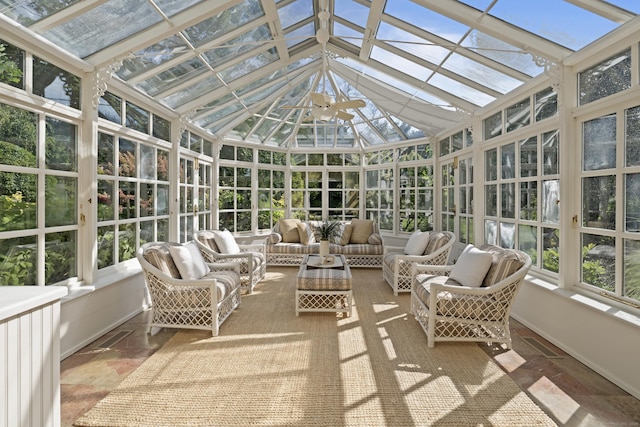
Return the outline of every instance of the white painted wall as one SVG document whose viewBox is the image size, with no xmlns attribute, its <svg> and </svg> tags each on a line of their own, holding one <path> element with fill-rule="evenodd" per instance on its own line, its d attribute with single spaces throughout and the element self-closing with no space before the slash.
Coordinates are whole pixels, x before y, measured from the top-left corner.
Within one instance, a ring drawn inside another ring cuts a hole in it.
<svg viewBox="0 0 640 427">
<path fill-rule="evenodd" d="M 638 354 L 640 356 L 640 320 L 622 312 L 613 306 L 591 300 L 581 295 L 559 289 L 555 287 L 525 282 L 521 288 L 512 310 L 512 317 L 528 327 L 558 347 L 628 392 L 640 399 L 640 371 Z"/>
<path fill-rule="evenodd" d="M 60 347 L 62 359 L 66 358 L 111 330 L 139 313 L 148 306 L 148 298 L 142 274 L 138 273 L 101 287 L 84 288 L 82 296 L 72 295 L 61 303 L 61 324 L 60 333 L 61 343 Z"/>
</svg>

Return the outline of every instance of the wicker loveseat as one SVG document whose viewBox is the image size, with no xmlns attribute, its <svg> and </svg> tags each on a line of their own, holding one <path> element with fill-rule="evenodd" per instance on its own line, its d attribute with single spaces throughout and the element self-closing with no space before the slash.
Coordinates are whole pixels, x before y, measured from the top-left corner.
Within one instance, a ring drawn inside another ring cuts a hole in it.
<svg viewBox="0 0 640 427">
<path fill-rule="evenodd" d="M 420 264 L 414 265 L 413 271 L 414 279 L 411 295 L 411 310 L 427 335 L 428 346 L 433 348 L 435 341 L 475 341 L 506 344 L 507 348 L 511 348 L 511 338 L 509 328 L 509 314 L 518 291 L 531 265 L 531 258 L 520 250 L 504 249 L 489 244 L 475 249 L 470 244 L 458 259 L 456 265 L 436 266 Z M 483 257 L 482 265 L 465 255 L 468 250 L 477 252 L 474 256 Z"/>
<path fill-rule="evenodd" d="M 267 239 L 266 247 L 267 265 L 300 265 L 305 254 L 318 254 L 320 250 L 320 237 L 316 230 L 322 223 L 322 221 L 303 221 L 292 219 L 285 219 L 278 222 Z M 349 221 L 339 221 L 339 225 L 330 242 L 330 254 L 343 254 L 351 267 L 381 267 L 384 250 L 383 240 L 380 235 L 377 223 L 371 220 L 361 220 L 356 219 Z"/>
<path fill-rule="evenodd" d="M 176 251 L 172 251 L 171 247 L 183 249 L 192 244 L 196 254 L 201 256 L 194 242 L 183 245 L 165 242 L 151 242 L 141 246 L 137 252 L 137 258 L 142 267 L 152 304 L 152 313 L 148 328 L 149 332 L 154 327 L 165 327 L 210 330 L 213 336 L 217 336 L 220 326 L 241 302 L 241 284 L 238 263 L 206 263 L 208 272 L 199 278 L 184 278 L 179 267 L 186 257 L 174 258 Z M 190 250 L 187 257 L 193 254 Z"/>
</svg>

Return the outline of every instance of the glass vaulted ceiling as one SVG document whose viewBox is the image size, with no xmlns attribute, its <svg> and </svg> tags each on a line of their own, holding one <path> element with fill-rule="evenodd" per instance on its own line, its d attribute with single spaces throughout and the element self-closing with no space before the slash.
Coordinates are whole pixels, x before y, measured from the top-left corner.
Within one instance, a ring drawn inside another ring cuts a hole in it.
<svg viewBox="0 0 640 427">
<path fill-rule="evenodd" d="M 636 0 L 459 0 L 204 0 L 0 0 L 1 19 L 14 21 L 83 60 L 96 71 L 123 62 L 115 77 L 173 110 L 206 131 L 221 138 L 285 147 L 365 147 L 434 135 L 462 121 L 469 114 L 545 71 L 543 66 L 560 62 L 566 57 L 640 14 L 640 3 Z M 319 121 L 310 114 L 312 92 L 329 94 L 335 101 L 364 100 L 364 106 L 346 109 L 354 118 Z"/>
</svg>

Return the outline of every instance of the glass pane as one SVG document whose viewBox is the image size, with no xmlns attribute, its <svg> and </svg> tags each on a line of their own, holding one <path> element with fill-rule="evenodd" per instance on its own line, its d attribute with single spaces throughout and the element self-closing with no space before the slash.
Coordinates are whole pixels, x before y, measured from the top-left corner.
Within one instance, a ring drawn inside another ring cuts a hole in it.
<svg viewBox="0 0 640 427">
<path fill-rule="evenodd" d="M 33 167 L 37 167 L 38 163 L 37 155 L 38 153 L 38 118 L 37 114 L 8 105 L 0 103 L 0 164 L 16 166 Z"/>
<path fill-rule="evenodd" d="M 52 233 L 45 235 L 45 284 L 50 285 L 76 276 L 76 257 L 77 253 L 76 244 L 77 240 L 76 235 L 76 231 L 66 231 L 68 232 Z"/>
<path fill-rule="evenodd" d="M 156 178 L 156 173 L 155 148 L 142 144 L 140 144 L 140 179 L 147 179 L 151 180 Z"/>
<path fill-rule="evenodd" d="M 76 218 L 77 178 L 71 177 L 47 176 L 45 183 L 45 226 L 49 227 L 65 225 L 71 225 L 76 223 Z"/>
<path fill-rule="evenodd" d="M 0 232 L 5 231 L 31 229 L 37 227 L 37 200 L 38 194 L 37 179 L 37 175 L 9 172 L 0 172 Z"/>
<path fill-rule="evenodd" d="M 582 281 L 598 288 L 611 292 L 615 292 L 615 239 L 611 237 L 583 233 L 581 234 L 582 246 Z"/>
<path fill-rule="evenodd" d="M 97 258 L 98 270 L 109 266 L 114 265 L 115 241 L 115 226 L 107 226 L 105 227 L 98 227 L 98 234 L 97 238 L 98 242 L 98 256 Z"/>
<path fill-rule="evenodd" d="M 515 224 L 502 222 L 500 224 L 500 239 L 499 246 L 506 248 L 513 249 L 515 246 Z"/>
<path fill-rule="evenodd" d="M 154 241 L 154 223 L 153 219 L 148 221 L 141 221 L 139 226 L 140 228 L 140 245 L 144 244 L 148 242 Z"/>
<path fill-rule="evenodd" d="M 506 110 L 506 116 L 507 132 L 509 132 L 520 128 L 526 126 L 530 123 L 530 100 L 531 99 L 527 98 L 513 105 L 509 106 Z"/>
<path fill-rule="evenodd" d="M 496 245 L 497 243 L 497 222 L 492 220 L 485 220 L 485 242 L 488 244 Z"/>
<path fill-rule="evenodd" d="M 520 219 L 535 221 L 537 220 L 537 181 L 532 181 L 528 182 L 520 182 Z"/>
<path fill-rule="evenodd" d="M 118 124 L 122 124 L 122 99 L 119 97 L 109 92 L 105 92 L 105 94 L 100 97 L 98 108 L 98 117 L 111 121 Z"/>
<path fill-rule="evenodd" d="M 98 132 L 98 146 L 97 173 L 100 175 L 114 175 L 114 136 Z"/>
<path fill-rule="evenodd" d="M 542 134 L 542 140 L 543 160 L 542 171 L 543 175 L 558 174 L 559 172 L 559 131 L 555 130 Z"/>
<path fill-rule="evenodd" d="M 0 286 L 29 286 L 37 284 L 37 252 L 36 236 L 27 236 L 25 237 L 16 237 L 8 239 L 0 239 Z"/>
<path fill-rule="evenodd" d="M 625 222 L 626 231 L 633 232 L 640 232 L 640 174 L 627 174 L 625 177 Z"/>
<path fill-rule="evenodd" d="M 625 161 L 626 166 L 636 166 L 640 165 L 640 107 L 634 107 L 626 110 L 625 121 L 626 119 L 625 129 L 626 163 Z"/>
<path fill-rule="evenodd" d="M 136 177 L 136 143 L 125 139 L 120 138 L 119 143 L 119 164 L 118 175 L 121 177 Z"/>
<path fill-rule="evenodd" d="M 515 208 L 516 204 L 515 195 L 515 183 L 508 183 L 506 184 L 501 184 L 501 216 L 504 218 L 515 218 Z"/>
<path fill-rule="evenodd" d="M 548 180 L 542 182 L 542 221 L 545 223 L 559 224 L 560 208 L 560 180 Z"/>
<path fill-rule="evenodd" d="M 537 137 L 534 136 L 520 142 L 520 177 L 533 177 L 537 176 L 538 150 Z"/>
<path fill-rule="evenodd" d="M 113 190 L 113 181 L 98 180 L 97 184 L 98 188 L 98 202 L 97 211 L 98 221 L 105 221 L 114 219 L 114 208 L 113 201 L 114 197 Z"/>
<path fill-rule="evenodd" d="M 497 180 L 498 175 L 497 160 L 497 149 L 494 148 L 485 152 L 485 181 L 493 181 Z"/>
<path fill-rule="evenodd" d="M 80 78 L 37 57 L 33 57 L 33 94 L 34 94 L 76 109 L 80 109 L 80 88 L 81 80 Z"/>
<path fill-rule="evenodd" d="M 631 87 L 631 50 L 629 49 L 591 68 L 579 73 L 579 104 L 583 105 L 616 93 Z"/>
<path fill-rule="evenodd" d="M 5 83 L 20 89 L 24 89 L 24 78 L 25 56 L 25 52 L 22 50 L 0 39 L 0 57 L 4 60 L 3 65 L 3 69 L 0 73 L 0 82 Z"/>
<path fill-rule="evenodd" d="M 171 141 L 171 125 L 170 121 L 156 115 L 153 115 L 153 136 L 166 141 Z"/>
<path fill-rule="evenodd" d="M 537 266 L 538 251 L 537 248 L 537 233 L 538 227 L 534 226 L 526 225 L 518 225 L 518 249 L 523 251 L 528 254 L 531 258 L 532 262 L 532 266 Z"/>
<path fill-rule="evenodd" d="M 514 143 L 508 144 L 501 147 L 501 175 L 502 179 L 508 179 L 515 178 L 516 174 L 515 149 L 515 145 Z"/>
<path fill-rule="evenodd" d="M 560 233 L 559 229 L 547 228 L 543 228 L 543 269 L 556 273 L 558 273 L 560 264 L 559 263 L 560 259 L 559 242 Z"/>
<path fill-rule="evenodd" d="M 502 134 L 502 112 L 500 111 L 487 118 L 483 121 L 484 139 L 487 140 Z"/>
<path fill-rule="evenodd" d="M 583 123 L 583 170 L 599 170 L 616 167 L 616 114 L 611 115 L 602 117 L 588 121 Z"/>
<path fill-rule="evenodd" d="M 485 185 L 485 215 L 490 216 L 497 216 L 497 185 Z"/>
<path fill-rule="evenodd" d="M 154 215 L 154 184 L 140 183 L 140 196 L 139 200 L 140 208 L 140 217 L 146 217 Z"/>
<path fill-rule="evenodd" d="M 624 282 L 622 295 L 640 302 L 640 241 L 624 239 L 624 246 L 625 250 L 624 255 Z"/>
<path fill-rule="evenodd" d="M 535 120 L 536 122 L 555 116 L 558 110 L 557 94 L 552 88 L 548 88 L 544 90 L 535 94 Z"/>
<path fill-rule="evenodd" d="M 76 126 L 50 117 L 46 117 L 46 140 L 45 159 L 46 167 L 50 169 L 69 171 L 77 171 L 77 151 Z"/>
<path fill-rule="evenodd" d="M 583 226 L 601 228 L 615 230 L 615 212 L 616 208 L 615 197 L 615 176 L 603 176 L 601 177 L 595 177 L 583 178 L 582 188 L 583 208 Z"/>
<path fill-rule="evenodd" d="M 169 172 L 168 153 L 167 151 L 158 149 L 157 154 L 157 179 L 160 181 L 168 181 L 169 177 Z"/>
<path fill-rule="evenodd" d="M 132 129 L 137 130 L 146 134 L 149 134 L 150 124 L 150 113 L 134 104 L 127 101 L 126 104 L 126 109 L 125 126 Z"/>
<path fill-rule="evenodd" d="M 118 247 L 119 261 L 122 262 L 131 259 L 135 258 L 136 244 L 135 246 L 136 238 L 136 223 L 130 223 L 126 224 L 119 224 L 118 241 Z"/>
<path fill-rule="evenodd" d="M 133 182 L 119 182 L 119 219 L 137 218 L 136 199 L 136 184 Z"/>
</svg>

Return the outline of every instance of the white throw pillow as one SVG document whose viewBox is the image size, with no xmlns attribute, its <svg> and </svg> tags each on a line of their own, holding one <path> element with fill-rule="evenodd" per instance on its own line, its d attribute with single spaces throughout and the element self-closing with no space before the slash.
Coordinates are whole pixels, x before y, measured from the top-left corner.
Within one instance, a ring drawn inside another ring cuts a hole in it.
<svg viewBox="0 0 640 427">
<path fill-rule="evenodd" d="M 179 246 L 169 246 L 169 250 L 182 278 L 188 280 L 199 279 L 209 273 L 210 269 L 199 250 L 195 242 L 191 241 Z"/>
<path fill-rule="evenodd" d="M 404 253 L 408 255 L 423 255 L 428 241 L 429 236 L 429 232 L 423 232 L 417 229 L 410 237 L 406 244 L 404 249 Z"/>
<path fill-rule="evenodd" d="M 480 287 L 492 263 L 493 255 L 489 252 L 483 251 L 470 244 L 463 250 L 450 274 L 450 278 L 458 282 L 463 286 Z"/>
<path fill-rule="evenodd" d="M 221 254 L 237 254 L 241 252 L 241 251 L 234 237 L 229 230 L 226 229 L 222 231 L 217 230 L 213 230 L 215 242 L 219 249 Z"/>
</svg>

